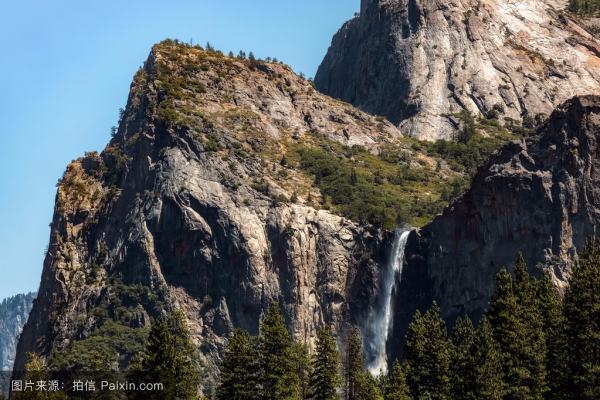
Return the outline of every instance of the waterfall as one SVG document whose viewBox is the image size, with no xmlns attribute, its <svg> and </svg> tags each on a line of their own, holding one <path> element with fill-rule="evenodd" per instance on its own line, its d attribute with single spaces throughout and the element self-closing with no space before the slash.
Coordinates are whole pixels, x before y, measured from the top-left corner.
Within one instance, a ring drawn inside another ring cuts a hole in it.
<svg viewBox="0 0 600 400">
<path fill-rule="evenodd" d="M 376 375 L 387 372 L 387 356 L 386 347 L 393 316 L 393 296 L 397 283 L 401 281 L 405 247 L 410 230 L 396 229 L 391 255 L 387 264 L 380 277 L 380 293 L 363 332 L 365 337 L 365 351 L 367 359 L 367 366 L 371 375 Z"/>
</svg>

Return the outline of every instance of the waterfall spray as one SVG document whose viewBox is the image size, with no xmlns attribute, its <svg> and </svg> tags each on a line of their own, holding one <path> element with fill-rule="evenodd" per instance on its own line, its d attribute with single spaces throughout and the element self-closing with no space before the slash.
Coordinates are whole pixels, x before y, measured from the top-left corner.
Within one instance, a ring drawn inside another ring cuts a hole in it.
<svg viewBox="0 0 600 400">
<path fill-rule="evenodd" d="M 396 230 L 390 259 L 382 273 L 380 280 L 380 295 L 376 304 L 369 317 L 365 330 L 365 345 L 367 360 L 367 367 L 372 375 L 376 375 L 387 372 L 387 354 L 386 347 L 389 333 L 391 326 L 393 309 L 392 305 L 393 299 L 393 294 L 397 285 L 401 280 L 404 261 L 404 251 L 410 230 L 403 230 Z"/>
</svg>

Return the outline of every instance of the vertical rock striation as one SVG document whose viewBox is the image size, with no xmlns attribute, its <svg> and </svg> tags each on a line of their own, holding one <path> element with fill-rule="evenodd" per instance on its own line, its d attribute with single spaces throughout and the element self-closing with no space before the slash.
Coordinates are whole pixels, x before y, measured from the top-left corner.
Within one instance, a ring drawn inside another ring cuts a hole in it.
<svg viewBox="0 0 600 400">
<path fill-rule="evenodd" d="M 400 135 L 395 127 L 316 92 L 308 82 L 294 75 L 288 67 L 278 64 L 239 60 L 168 42 L 155 46 L 143 69 L 136 75 L 118 131 L 102 154 L 90 153 L 70 164 L 58 188 L 48 254 L 45 260 L 39 296 L 19 344 L 16 367 L 23 368 L 26 352 L 35 352 L 52 361 L 71 348 L 73 341 L 84 341 L 109 319 L 134 330 L 148 327 L 151 318 L 179 306 L 186 312 L 194 341 L 209 363 L 216 360 L 234 326 L 256 333 L 261 314 L 272 301 L 279 301 L 293 337 L 311 344 L 319 327 L 327 324 L 342 337 L 346 327 L 365 318 L 377 290 L 378 264 L 384 261 L 392 233 L 359 224 L 312 205 L 310 197 L 317 196 L 304 175 L 282 165 L 282 143 L 308 141 L 312 135 L 321 135 L 336 143 L 373 148 Z"/>
<path fill-rule="evenodd" d="M 468 192 L 427 226 L 409 236 L 405 256 L 407 262 L 396 303 L 395 326 L 396 350 L 409 320 L 416 309 L 428 307 L 434 299 L 438 302 L 446 320 L 452 322 L 458 315 L 466 313 L 477 319 L 485 311 L 495 286 L 495 275 L 501 267 L 512 268 L 518 253 L 522 253 L 531 271 L 535 273 L 548 273 L 559 288 L 564 288 L 572 263 L 589 238 L 596 234 L 600 219 L 600 96 L 577 97 L 560 106 L 534 135 L 506 146 L 479 169 Z"/>
<path fill-rule="evenodd" d="M 27 294 L 20 294 L 3 300 L 0 304 L 0 371 L 10 371 L 13 367 L 17 345 L 22 329 L 27 320 L 34 300 L 36 296 L 35 292 Z"/>
<path fill-rule="evenodd" d="M 460 124 L 451 115 L 465 110 L 474 115 L 499 115 L 501 120 L 522 122 L 526 125 L 549 114 L 558 105 L 575 95 L 593 94 L 600 92 L 600 42 L 595 34 L 564 11 L 567 1 L 527 0 L 523 1 L 487 0 L 428 1 L 412 0 L 362 0 L 360 15 L 347 22 L 334 37 L 330 48 L 315 77 L 317 88 L 324 93 L 351 103 L 372 114 L 385 116 L 408 135 L 430 140 L 452 137 Z"/>
</svg>

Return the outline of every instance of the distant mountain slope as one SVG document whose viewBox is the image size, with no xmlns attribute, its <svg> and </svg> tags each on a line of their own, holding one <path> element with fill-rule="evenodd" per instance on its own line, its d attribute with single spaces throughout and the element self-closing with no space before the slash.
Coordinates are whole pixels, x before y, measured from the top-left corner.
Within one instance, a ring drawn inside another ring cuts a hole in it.
<svg viewBox="0 0 600 400">
<path fill-rule="evenodd" d="M 452 116 L 464 109 L 474 115 L 497 115 L 500 119 L 530 125 L 548 115 L 555 107 L 573 96 L 600 93 L 600 42 L 598 32 L 563 10 L 567 7 L 566 1 L 530 0 L 521 1 L 491 0 L 426 1 L 412 0 L 362 0 L 360 15 L 347 22 L 335 36 L 315 78 L 316 87 L 324 93 L 351 103 L 372 114 L 385 116 L 400 128 L 403 133 L 423 139 L 451 138 L 460 127 Z"/>
<path fill-rule="evenodd" d="M 0 370 L 11 370 L 14 362 L 18 338 L 27 320 L 35 298 L 37 293 L 29 293 L 27 294 L 20 294 L 3 300 L 0 304 Z"/>
</svg>

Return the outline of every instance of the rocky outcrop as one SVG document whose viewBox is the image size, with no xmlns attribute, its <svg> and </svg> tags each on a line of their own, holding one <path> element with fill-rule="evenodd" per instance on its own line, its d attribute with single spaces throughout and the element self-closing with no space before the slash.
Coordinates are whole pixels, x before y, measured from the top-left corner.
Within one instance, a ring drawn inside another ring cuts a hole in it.
<svg viewBox="0 0 600 400">
<path fill-rule="evenodd" d="M 317 92 L 312 85 L 281 64 L 227 57 L 215 52 L 167 41 L 154 47 L 144 66 L 136 75 L 117 131 L 102 154 L 90 153 L 70 164 L 58 186 L 48 253 L 45 259 L 39 294 L 20 339 L 15 367 L 22 370 L 28 351 L 44 356 L 52 367 L 59 360 L 85 359 L 84 354 L 69 354 L 72 349 L 84 353 L 86 341 L 103 332 L 141 342 L 153 318 L 179 307 L 186 313 L 194 341 L 208 364 L 216 362 L 234 326 L 257 334 L 261 314 L 272 301 L 279 302 L 293 337 L 312 345 L 317 328 L 330 325 L 342 343 L 350 325 L 363 328 L 378 299 L 381 268 L 388 262 L 394 233 L 339 216 L 314 182 L 324 176 L 312 176 L 302 169 L 299 154 L 307 151 L 315 157 L 359 158 L 379 166 L 387 165 L 378 155 L 385 152 L 400 176 L 380 174 L 371 178 L 384 181 L 417 171 L 400 164 L 408 157 L 393 145 L 403 138 L 396 126 Z M 594 231 L 598 201 L 596 138 L 598 131 L 598 98 L 575 99 L 557 111 L 536 135 L 507 146 L 479 171 L 469 192 L 429 225 L 409 237 L 405 255 L 407 261 L 395 303 L 394 343 L 398 343 L 414 309 L 438 300 L 448 319 L 461 312 L 482 313 L 493 288 L 494 274 L 502 264 L 509 265 L 520 250 L 533 267 L 540 261 L 551 267 L 558 284 L 568 272 L 567 256 L 579 250 L 586 236 Z M 125 368 L 132 358 L 119 346 L 106 368 Z M 430 165 L 447 175 L 444 165 L 421 154 L 416 164 Z M 330 153 L 310 152 L 314 143 L 338 150 Z M 356 174 L 349 174 L 348 181 L 359 179 Z"/>
<path fill-rule="evenodd" d="M 0 304 L 0 371 L 8 371 L 12 370 L 14 362 L 18 339 L 23 327 L 27 320 L 34 300 L 36 296 L 35 292 L 27 294 L 20 294 L 3 300 Z"/>
<path fill-rule="evenodd" d="M 305 176 L 285 166 L 283 143 L 301 143 L 317 136 L 345 145 L 359 145 L 372 149 L 401 135 L 394 126 L 316 92 L 308 81 L 294 75 L 288 67 L 279 64 L 236 59 L 171 42 L 156 45 L 144 67 L 136 75 L 118 131 L 102 154 L 91 153 L 69 165 L 58 189 L 48 254 L 45 260 L 39 296 L 19 344 L 16 368 L 23 368 L 26 352 L 35 352 L 49 359 L 67 350 L 73 341 L 84 340 L 109 318 L 135 330 L 149 326 L 150 318 L 177 307 L 185 310 L 194 340 L 209 363 L 216 360 L 234 326 L 257 333 L 260 315 L 271 302 L 279 301 L 293 336 L 311 345 L 317 328 L 326 324 L 342 335 L 346 327 L 364 319 L 377 290 L 377 265 L 385 261 L 390 236 L 388 232 L 361 225 L 312 205 L 311 199 L 319 196 Z"/>
<path fill-rule="evenodd" d="M 575 95 L 600 93 L 600 44 L 596 31 L 563 12 L 567 1 L 530 0 L 522 1 L 490 0 L 427 1 L 411 0 L 362 0 L 360 14 L 346 23 L 334 37 L 330 48 L 315 77 L 317 88 L 324 93 L 351 103 L 372 114 L 385 116 L 406 134 L 428 140 L 452 137 L 459 125 L 453 114 L 464 111 L 483 116 L 493 115 L 529 124 L 546 116 L 558 105 Z"/>
<path fill-rule="evenodd" d="M 538 274 L 545 272 L 551 276 L 557 287 L 564 288 L 573 260 L 580 253 L 588 239 L 596 235 L 600 217 L 600 96 L 589 96 L 572 99 L 559 107 L 534 135 L 506 146 L 480 168 L 469 191 L 426 227 L 411 234 L 405 251 L 406 261 L 404 275 L 395 308 L 395 338 L 402 338 L 406 324 L 416 309 L 428 307 L 433 299 L 438 302 L 446 319 L 451 322 L 458 316 L 465 313 L 477 318 L 485 311 L 494 290 L 496 272 L 503 267 L 512 268 L 518 253 L 522 253 L 531 271 Z"/>
</svg>

